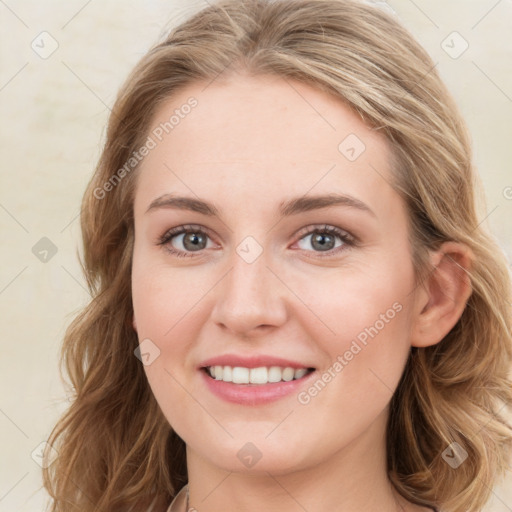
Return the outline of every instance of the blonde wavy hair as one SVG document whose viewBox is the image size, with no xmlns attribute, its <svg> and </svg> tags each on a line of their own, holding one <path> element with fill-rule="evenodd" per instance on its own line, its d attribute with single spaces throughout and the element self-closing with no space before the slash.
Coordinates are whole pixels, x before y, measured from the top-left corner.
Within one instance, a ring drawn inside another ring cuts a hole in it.
<svg viewBox="0 0 512 512">
<path fill-rule="evenodd" d="M 142 365 L 133 353 L 139 342 L 132 326 L 131 265 L 134 232 L 132 211 L 137 169 L 129 173 L 100 199 L 98 191 L 146 140 L 155 109 L 178 90 L 196 81 L 211 81 L 230 68 L 298 80 L 335 95 L 388 140 L 393 152 L 396 187 L 408 207 L 410 234 L 418 283 L 428 274 L 427 254 L 448 240 L 468 245 L 475 257 L 470 274 L 472 293 L 460 320 L 440 343 L 424 348 L 412 347 L 402 379 L 392 399 L 387 431 L 388 470 L 390 480 L 405 499 L 423 506 L 442 506 L 444 512 L 479 511 L 488 499 L 493 485 L 505 473 L 512 444 L 512 429 L 504 413 L 512 402 L 510 371 L 512 358 L 510 277 L 503 252 L 480 225 L 475 200 L 475 180 L 469 137 L 462 118 L 427 53 L 391 14 L 369 3 L 352 0 L 224 0 L 207 7 L 177 27 L 142 58 L 120 90 L 110 117 L 104 148 L 82 203 L 83 269 L 93 299 L 67 328 L 59 365 L 65 366 L 75 396 L 47 440 L 60 455 L 43 473 L 45 487 L 51 497 L 51 512 L 143 510 L 151 504 L 163 510 L 187 481 L 185 445 L 169 425 L 152 394 Z M 442 452 L 453 442 L 458 442 L 469 455 L 456 470 L 443 460 Z"/>
</svg>

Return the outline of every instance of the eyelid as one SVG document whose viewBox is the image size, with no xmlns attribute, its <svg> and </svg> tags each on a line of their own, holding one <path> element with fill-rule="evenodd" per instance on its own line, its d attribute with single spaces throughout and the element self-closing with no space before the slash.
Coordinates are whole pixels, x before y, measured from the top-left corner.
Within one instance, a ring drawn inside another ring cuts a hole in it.
<svg viewBox="0 0 512 512">
<path fill-rule="evenodd" d="M 158 236 L 156 243 L 158 245 L 162 245 L 166 243 L 174 237 L 187 232 L 191 232 L 202 233 L 206 235 L 211 239 L 215 239 L 215 236 L 211 230 L 199 224 L 182 224 L 169 229 L 164 232 L 163 235 Z"/>
<path fill-rule="evenodd" d="M 306 236 L 315 232 L 322 232 L 324 231 L 331 232 L 340 236 L 342 235 L 348 239 L 352 240 L 355 243 L 358 239 L 348 231 L 344 229 L 327 223 L 322 224 L 315 224 L 307 226 L 298 231 L 295 236 L 301 239 Z"/>
<path fill-rule="evenodd" d="M 306 237 L 318 233 L 326 233 L 338 237 L 342 242 L 341 246 L 336 247 L 327 251 L 303 251 L 307 256 L 308 258 L 321 259 L 327 259 L 339 257 L 341 253 L 343 253 L 349 249 L 358 245 L 359 239 L 348 231 L 331 224 L 324 223 L 322 224 L 310 225 L 303 228 L 293 237 L 298 239 L 293 245 L 294 245 Z M 315 256 L 311 256 L 312 253 Z"/>
</svg>

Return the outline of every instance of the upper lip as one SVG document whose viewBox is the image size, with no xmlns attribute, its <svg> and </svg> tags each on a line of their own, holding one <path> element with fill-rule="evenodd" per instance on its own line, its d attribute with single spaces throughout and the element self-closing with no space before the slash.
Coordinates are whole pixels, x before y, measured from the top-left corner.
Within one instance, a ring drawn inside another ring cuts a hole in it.
<svg viewBox="0 0 512 512">
<path fill-rule="evenodd" d="M 308 368 L 313 368 L 313 366 L 311 365 L 278 357 L 267 355 L 260 355 L 244 356 L 232 354 L 225 354 L 208 359 L 199 364 L 199 368 L 215 366 L 222 366 L 241 367 L 252 368 L 278 366 L 281 367 L 290 367 L 295 369 Z"/>
</svg>

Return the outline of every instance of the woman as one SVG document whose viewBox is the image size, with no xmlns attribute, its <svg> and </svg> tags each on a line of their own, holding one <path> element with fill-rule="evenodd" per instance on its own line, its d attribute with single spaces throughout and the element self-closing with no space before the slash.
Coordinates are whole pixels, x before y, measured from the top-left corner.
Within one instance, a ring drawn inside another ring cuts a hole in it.
<svg viewBox="0 0 512 512">
<path fill-rule="evenodd" d="M 475 209 L 470 145 L 463 121 L 426 53 L 392 17 L 375 6 L 353 0 L 226 0 L 210 6 L 183 23 L 141 60 L 119 93 L 110 118 L 105 147 L 83 201 L 84 265 L 93 300 L 68 329 L 62 353 L 77 396 L 48 439 L 60 456 L 43 474 L 54 511 L 299 510 L 379 511 L 479 511 L 486 502 L 492 487 L 507 467 L 512 435 L 504 410 L 511 401 L 510 281 L 504 257 L 481 227 Z"/>
</svg>

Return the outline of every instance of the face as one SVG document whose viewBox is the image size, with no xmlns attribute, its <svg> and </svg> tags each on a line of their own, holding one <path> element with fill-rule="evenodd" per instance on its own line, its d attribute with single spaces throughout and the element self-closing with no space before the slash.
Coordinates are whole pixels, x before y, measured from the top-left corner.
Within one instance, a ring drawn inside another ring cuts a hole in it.
<svg viewBox="0 0 512 512">
<path fill-rule="evenodd" d="M 191 85 L 165 102 L 156 112 L 149 135 L 155 145 L 143 159 L 139 172 L 134 204 L 135 234 L 132 277 L 134 322 L 146 358 L 145 369 L 150 386 L 167 420 L 186 443 L 188 452 L 206 463 L 230 471 L 270 471 L 276 474 L 315 465 L 365 439 L 367 448 L 382 441 L 388 404 L 402 374 L 410 347 L 410 334 L 414 308 L 414 278 L 405 204 L 391 186 L 390 150 L 383 136 L 367 127 L 360 118 L 334 97 L 303 84 L 274 77 L 231 76 L 227 81 Z M 185 106 L 191 97 L 195 98 L 193 109 Z M 252 466 L 249 457 L 262 457 Z M 168 120 L 175 114 L 172 130 Z"/>
</svg>

